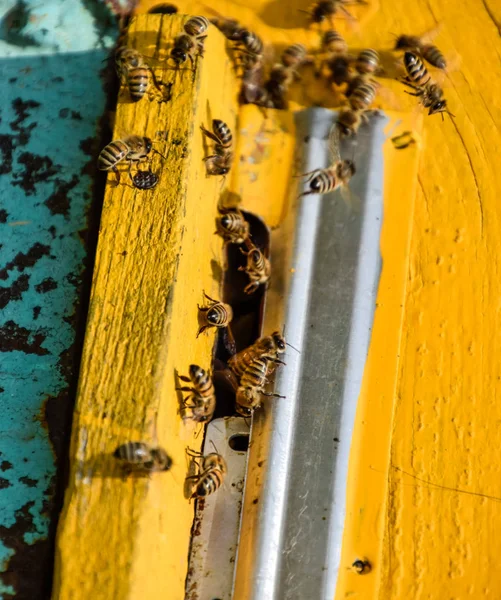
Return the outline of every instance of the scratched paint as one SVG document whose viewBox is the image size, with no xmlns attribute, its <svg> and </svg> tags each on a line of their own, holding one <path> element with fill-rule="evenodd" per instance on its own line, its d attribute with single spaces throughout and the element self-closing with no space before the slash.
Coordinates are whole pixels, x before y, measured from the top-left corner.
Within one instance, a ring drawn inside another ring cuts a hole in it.
<svg viewBox="0 0 501 600">
<path fill-rule="evenodd" d="M 64 466 L 73 406 L 72 394 L 79 348 L 77 329 L 82 319 L 80 297 L 89 247 L 88 214 L 93 207 L 95 154 L 98 149 L 98 122 L 104 111 L 106 98 L 100 73 L 114 32 L 109 23 L 96 27 L 94 12 L 82 8 L 90 2 L 73 2 L 72 15 L 78 9 L 87 15 L 78 36 L 73 35 L 74 18 L 61 21 L 57 30 L 51 28 L 49 49 L 75 47 L 86 52 L 14 57 L 16 48 L 4 40 L 0 46 L 0 78 L 3 83 L 0 98 L 0 371 L 0 554 L 0 599 L 48 597 L 52 568 L 53 541 L 63 482 L 57 476 Z M 42 54 L 41 23 L 35 18 L 29 21 L 31 45 L 24 39 L 16 54 L 26 54 L 26 49 L 34 48 Z M 52 14 L 51 5 L 43 7 L 50 23 L 62 9 L 62 3 L 55 1 Z M 6 25 L 0 17 L 0 35 L 5 35 Z"/>
</svg>

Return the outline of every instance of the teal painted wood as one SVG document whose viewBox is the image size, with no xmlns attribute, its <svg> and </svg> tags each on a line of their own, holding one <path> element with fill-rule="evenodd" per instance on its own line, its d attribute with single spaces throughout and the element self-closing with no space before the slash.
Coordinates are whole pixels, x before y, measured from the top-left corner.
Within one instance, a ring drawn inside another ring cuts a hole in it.
<svg viewBox="0 0 501 600">
<path fill-rule="evenodd" d="M 0 275 L 0 597 L 33 600 L 50 596 L 55 528 L 65 483 L 59 476 L 64 470 L 71 423 L 79 346 L 77 331 L 82 321 L 80 298 L 88 251 L 88 214 L 95 209 L 95 161 L 99 146 L 98 124 L 105 108 L 106 96 L 101 75 L 113 32 L 109 22 L 105 40 L 103 26 L 75 29 L 75 21 L 66 19 L 48 38 L 67 39 L 66 49 L 71 46 L 71 36 L 82 52 L 26 56 L 26 47 L 20 47 L 17 57 L 10 43 L 8 55 L 0 59 Z M 38 40 L 36 48 L 43 51 L 43 34 L 39 29 L 30 30 L 30 40 Z M 64 3 L 67 9 L 91 3 L 73 1 Z M 63 2 L 54 2 L 53 11 L 63 10 Z M 50 3 L 43 3 L 43 9 L 53 17 Z"/>
</svg>

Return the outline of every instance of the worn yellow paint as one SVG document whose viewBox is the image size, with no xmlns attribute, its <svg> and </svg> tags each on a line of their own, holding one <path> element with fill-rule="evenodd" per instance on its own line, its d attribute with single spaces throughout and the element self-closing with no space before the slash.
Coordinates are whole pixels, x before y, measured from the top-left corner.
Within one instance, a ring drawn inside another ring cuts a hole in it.
<svg viewBox="0 0 501 600">
<path fill-rule="evenodd" d="M 219 294 L 223 240 L 213 233 L 222 180 L 217 177 L 206 178 L 203 162 L 204 147 L 199 126 L 217 116 L 235 128 L 236 114 L 234 73 L 224 53 L 224 39 L 216 30 L 206 39 L 206 57 L 198 61 L 195 75 L 190 68 L 175 74 L 164 61 L 167 43 L 181 30 L 183 18 L 139 17 L 131 24 L 130 42 L 154 60 L 158 77 L 167 82 L 176 78 L 171 102 L 161 103 L 144 99 L 135 105 L 128 102 L 126 90 L 121 94 L 116 117 L 115 139 L 133 132 L 155 138 L 157 131 L 167 131 L 167 141 L 155 144 L 159 151 L 167 155 L 168 162 L 157 156 L 152 163 L 161 180 L 155 191 L 137 191 L 126 185 L 113 186 L 114 176 L 109 177 L 105 196 L 71 445 L 71 473 L 58 535 L 54 598 L 150 599 L 183 597 L 193 511 L 193 506 L 182 495 L 187 468 L 185 446 L 199 447 L 202 437 L 194 438 L 195 425 L 184 426 L 178 415 L 179 399 L 174 371 L 186 375 L 191 362 L 210 368 L 214 333 L 210 332 L 197 338 L 197 303 L 203 303 L 203 288 L 213 297 Z M 110 453 L 121 443 L 142 440 L 163 446 L 174 460 L 171 471 L 146 478 L 123 478 Z"/>
<path fill-rule="evenodd" d="M 499 223 L 497 204 L 501 189 L 496 162 L 500 147 L 498 125 L 501 121 L 499 64 L 501 9 L 488 0 L 401 3 L 383 0 L 377 5 L 352 9 L 362 18 L 359 30 L 350 31 L 345 21 L 339 24 L 353 46 L 389 50 L 393 33 L 419 33 L 443 23 L 437 43 L 447 54 L 461 53 L 461 65 L 444 84 L 454 120 L 426 116 L 417 179 L 406 180 L 417 159 L 416 149 L 386 150 L 385 219 L 382 241 L 383 270 L 373 335 L 352 445 L 346 526 L 337 598 L 396 600 L 403 598 L 501 598 L 501 582 L 494 574 L 501 543 L 494 533 L 501 526 L 500 469 L 495 452 L 501 439 L 495 335 L 500 305 L 497 278 Z M 172 191 L 176 174 L 170 169 L 157 193 L 140 194 L 120 189 L 107 190 L 72 448 L 73 469 L 59 536 L 56 588 L 62 599 L 90 595 L 106 598 L 181 598 L 192 510 L 181 497 L 184 444 L 191 440 L 176 416 L 172 372 L 193 359 L 208 362 L 211 337 L 186 345 L 186 332 L 194 329 L 196 314 L 182 309 L 199 301 L 199 279 L 212 291 L 207 246 L 218 260 L 220 248 L 204 224 L 214 216 L 217 183 L 206 181 L 200 168 L 200 148 L 190 140 L 189 187 L 182 187 L 179 211 Z M 318 31 L 303 29 L 307 2 L 212 0 L 211 8 L 239 20 L 279 50 L 295 41 L 318 47 Z M 175 457 L 173 472 L 137 482 L 95 475 L 109 464 L 96 454 L 109 451 L 126 436 L 153 436 L 155 422 L 159 442 Z M 117 125 L 147 124 L 149 132 L 200 122 L 191 113 L 192 93 L 200 100 L 205 92 L 231 123 L 234 116 L 235 87 L 226 97 L 226 86 L 213 86 L 198 95 L 191 92 L 158 109 L 158 123 L 139 106 L 120 106 Z M 281 212 L 282 183 L 251 185 L 249 164 L 238 166 L 230 187 L 254 210 L 275 224 Z M 291 108 L 317 103 L 335 105 L 333 94 L 308 75 L 293 89 Z M 219 44 L 217 53 L 207 52 L 201 75 L 204 82 L 211 71 L 232 80 L 221 38 L 211 34 L 207 44 Z M 402 109 L 411 111 L 404 126 L 415 126 L 412 100 L 391 77 L 395 74 L 392 56 L 385 54 L 386 84 Z M 259 111 L 246 107 L 239 125 L 248 131 L 259 131 L 264 119 Z M 356 557 L 368 557 L 374 567 L 370 575 L 356 576 L 348 567 Z M 210 15 L 204 3 L 178 0 L 181 12 Z M 177 267 L 167 249 L 183 248 Z M 138 10 L 145 11 L 157 1 L 144 0 Z M 242 136 L 239 148 L 247 154 L 247 142 Z M 106 548 L 113 548 L 113 562 L 106 557 Z M 204 113 L 203 101 L 192 110 Z"/>
</svg>

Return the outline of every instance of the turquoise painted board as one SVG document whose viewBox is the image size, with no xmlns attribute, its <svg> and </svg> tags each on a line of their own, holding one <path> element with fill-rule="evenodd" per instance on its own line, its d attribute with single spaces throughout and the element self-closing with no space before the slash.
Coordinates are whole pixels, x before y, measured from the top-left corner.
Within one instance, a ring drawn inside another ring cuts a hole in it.
<svg viewBox="0 0 501 600">
<path fill-rule="evenodd" d="M 0 124 L 0 597 L 33 600 L 49 597 L 52 572 L 54 535 L 65 483 L 63 478 L 72 417 L 74 388 L 77 374 L 85 305 L 81 303 L 82 290 L 89 280 L 93 241 L 98 220 L 101 191 L 96 183 L 95 162 L 101 138 L 99 123 L 105 109 L 106 95 L 101 75 L 111 38 L 102 38 L 103 28 L 75 31 L 74 22 L 66 20 L 57 33 L 63 39 L 74 38 L 85 51 L 79 52 L 50 53 L 40 40 L 40 27 L 30 32 L 30 42 L 38 55 L 27 56 L 27 45 L 8 51 L 0 44 Z M 80 6 L 80 2 L 65 2 L 65 8 Z M 63 10 L 63 3 L 55 1 L 56 10 Z M 51 3 L 44 3 L 44 11 L 50 13 Z"/>
</svg>

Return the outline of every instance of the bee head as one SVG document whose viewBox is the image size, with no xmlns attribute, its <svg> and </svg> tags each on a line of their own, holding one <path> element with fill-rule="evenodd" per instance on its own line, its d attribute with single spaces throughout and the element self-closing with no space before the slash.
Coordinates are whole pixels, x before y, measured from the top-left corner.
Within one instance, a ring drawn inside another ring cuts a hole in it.
<svg viewBox="0 0 501 600">
<path fill-rule="evenodd" d="M 230 225 L 231 221 L 230 217 L 227 215 L 225 215 L 221 217 L 221 225 L 226 228 Z"/>
<path fill-rule="evenodd" d="M 229 171 L 229 167 L 221 167 L 220 169 L 219 167 L 218 173 L 221 175 L 226 175 Z"/>
<path fill-rule="evenodd" d="M 171 58 L 173 59 L 177 66 L 179 66 L 179 65 L 187 60 L 187 53 L 183 50 L 179 48 L 173 48 L 170 54 L 171 54 Z"/>
<path fill-rule="evenodd" d="M 197 365 L 192 364 L 189 368 L 189 375 L 190 377 L 193 381 L 198 379 L 205 374 L 204 370 L 200 367 Z"/>
<path fill-rule="evenodd" d="M 280 332 L 276 331 L 272 333 L 272 338 L 274 342 L 277 352 L 281 353 L 285 352 L 286 348 L 286 343 L 284 338 Z"/>
<path fill-rule="evenodd" d="M 433 103 L 429 110 L 429 115 L 444 111 L 446 108 L 447 104 L 446 100 L 440 100 Z"/>
<path fill-rule="evenodd" d="M 150 138 L 146 137 L 144 137 L 143 140 L 145 151 L 147 153 L 149 153 L 152 149 L 152 141 Z"/>
</svg>

